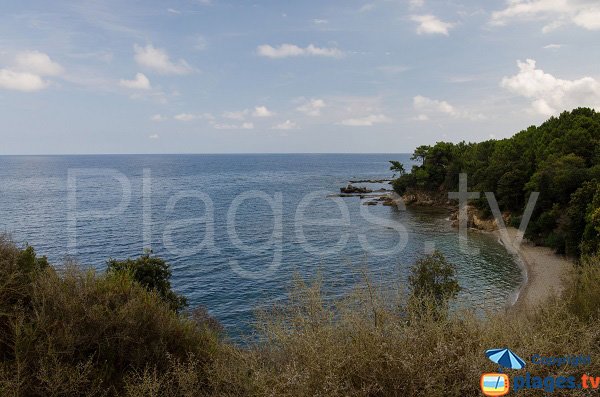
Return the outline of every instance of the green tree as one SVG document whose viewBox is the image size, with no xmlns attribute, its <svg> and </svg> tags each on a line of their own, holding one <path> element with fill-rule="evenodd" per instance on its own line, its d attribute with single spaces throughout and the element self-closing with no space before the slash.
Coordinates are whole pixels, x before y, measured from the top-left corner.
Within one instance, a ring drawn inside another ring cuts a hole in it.
<svg viewBox="0 0 600 397">
<path fill-rule="evenodd" d="M 187 306 L 187 299 L 177 294 L 172 290 L 170 280 L 172 274 L 169 265 L 162 259 L 145 254 L 136 259 L 131 259 L 121 260 L 109 259 L 108 264 L 107 273 L 127 273 L 137 282 L 148 290 L 157 292 L 162 299 L 175 311 L 179 312 Z"/>
<path fill-rule="evenodd" d="M 401 177 L 406 174 L 406 172 L 404 166 L 401 162 L 391 160 L 393 161 L 389 161 L 391 165 L 390 170 L 394 172 L 394 176 L 398 175 L 398 177 Z"/>
<path fill-rule="evenodd" d="M 411 269 L 409 277 L 409 284 L 412 297 L 421 298 L 433 299 L 436 304 L 442 305 L 446 305 L 449 300 L 455 298 L 461 289 L 456 279 L 455 268 L 445 257 L 441 252 L 436 250 L 431 254 L 427 255 L 416 261 Z"/>
</svg>

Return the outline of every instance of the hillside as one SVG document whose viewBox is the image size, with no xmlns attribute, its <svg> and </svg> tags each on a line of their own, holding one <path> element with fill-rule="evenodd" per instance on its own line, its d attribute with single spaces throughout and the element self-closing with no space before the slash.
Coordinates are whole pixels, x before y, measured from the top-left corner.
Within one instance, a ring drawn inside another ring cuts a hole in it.
<svg viewBox="0 0 600 397">
<path fill-rule="evenodd" d="M 519 226 L 520 218 L 531 192 L 540 192 L 539 197 L 525 236 L 536 243 L 554 248 L 557 252 L 577 257 L 597 253 L 599 245 L 600 215 L 600 113 L 588 108 L 579 108 L 569 112 L 564 112 L 558 117 L 552 117 L 538 127 L 532 126 L 507 139 L 486 141 L 478 143 L 459 143 L 439 142 L 432 146 L 420 146 L 414 151 L 412 159 L 418 162 L 409 173 L 400 172 L 400 177 L 393 182 L 394 190 L 401 195 L 411 191 L 426 191 L 438 194 L 457 190 L 459 173 L 468 173 L 469 191 L 494 192 L 501 210 L 511 214 L 511 224 Z M 473 203 L 484 215 L 491 216 L 487 201 L 484 195 Z"/>
</svg>

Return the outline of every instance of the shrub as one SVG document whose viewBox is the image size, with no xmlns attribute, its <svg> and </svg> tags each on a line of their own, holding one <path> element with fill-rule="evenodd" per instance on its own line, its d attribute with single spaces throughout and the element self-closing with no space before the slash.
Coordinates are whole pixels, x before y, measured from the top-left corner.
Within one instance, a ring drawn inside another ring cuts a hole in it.
<svg viewBox="0 0 600 397">
<path fill-rule="evenodd" d="M 128 259 L 120 261 L 114 259 L 110 259 L 107 264 L 107 271 L 110 273 L 122 273 L 129 274 L 133 279 L 144 287 L 149 291 L 156 291 L 163 300 L 174 310 L 178 312 L 187 307 L 187 300 L 185 297 L 178 295 L 171 290 L 170 278 L 172 274 L 169 266 L 162 258 L 151 257 L 148 253 L 134 260 Z"/>
<path fill-rule="evenodd" d="M 218 346 L 218 338 L 206 327 L 200 328 L 192 321 L 177 315 L 156 291 L 149 292 L 124 272 L 112 272 L 106 275 L 99 275 L 92 271 L 84 271 L 72 266 L 59 273 L 50 267 L 31 270 L 29 266 L 19 266 L 18 258 L 26 258 L 25 264 L 38 263 L 30 250 L 20 250 L 4 240 L 0 245 L 0 270 L 9 282 L 0 284 L 1 310 L 4 314 L 3 329 L 3 354 L 0 375 L 0 395 L 35 396 L 121 395 L 125 381 L 134 373 L 140 373 L 147 370 L 161 373 L 170 369 L 173 363 L 193 360 L 196 365 L 196 376 L 202 385 L 206 384 L 206 368 Z"/>
</svg>

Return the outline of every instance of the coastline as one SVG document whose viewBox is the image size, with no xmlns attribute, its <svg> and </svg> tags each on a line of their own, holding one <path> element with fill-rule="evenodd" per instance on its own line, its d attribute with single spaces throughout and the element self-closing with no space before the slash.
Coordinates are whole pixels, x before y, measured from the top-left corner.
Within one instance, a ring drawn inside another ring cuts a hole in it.
<svg viewBox="0 0 600 397">
<path fill-rule="evenodd" d="M 522 270 L 524 279 L 517 292 L 516 298 L 511 302 L 511 307 L 516 309 L 533 307 L 540 304 L 552 295 L 559 295 L 564 289 L 565 283 L 573 267 L 573 262 L 567 258 L 556 254 L 551 248 L 536 246 L 524 239 L 519 247 L 514 244 L 518 229 L 511 227 L 506 227 L 507 233 L 503 236 L 497 229 L 494 233 L 505 247 L 508 252 L 518 257 L 520 266 Z"/>
</svg>

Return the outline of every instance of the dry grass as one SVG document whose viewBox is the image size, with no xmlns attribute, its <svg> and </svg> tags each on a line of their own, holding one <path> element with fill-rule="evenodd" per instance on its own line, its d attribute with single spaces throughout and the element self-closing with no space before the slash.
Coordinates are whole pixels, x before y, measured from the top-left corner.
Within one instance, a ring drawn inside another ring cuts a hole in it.
<svg viewBox="0 0 600 397">
<path fill-rule="evenodd" d="M 537 353 L 545 355 L 590 354 L 593 363 L 585 368 L 526 366 L 531 375 L 580 376 L 583 372 L 600 377 L 600 329 L 597 325 L 600 305 L 600 268 L 592 259 L 586 263 L 562 299 L 553 299 L 532 311 L 499 313 L 480 318 L 467 311 L 440 317 L 439 309 L 421 302 L 406 304 L 398 292 L 379 290 L 366 279 L 364 286 L 342 300 L 331 300 L 324 296 L 321 282 L 306 283 L 297 280 L 286 306 L 261 313 L 257 326 L 262 342 L 242 348 L 218 340 L 211 331 L 173 313 L 155 294 L 149 293 L 126 277 L 99 275 L 74 269 L 60 275 L 50 269 L 28 270 L 26 274 L 11 264 L 22 252 L 5 240 L 0 245 L 0 328 L 1 334 L 0 395 L 9 396 L 201 396 L 480 396 L 479 378 L 482 373 L 499 369 L 483 355 L 488 348 L 509 347 L 526 359 Z M 553 395 L 586 395 L 580 390 L 557 391 Z M 545 395 L 541 392 L 525 390 L 520 395 Z"/>
</svg>

